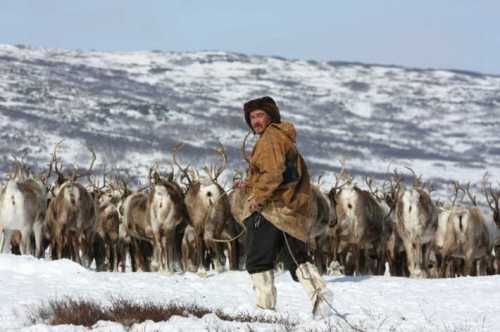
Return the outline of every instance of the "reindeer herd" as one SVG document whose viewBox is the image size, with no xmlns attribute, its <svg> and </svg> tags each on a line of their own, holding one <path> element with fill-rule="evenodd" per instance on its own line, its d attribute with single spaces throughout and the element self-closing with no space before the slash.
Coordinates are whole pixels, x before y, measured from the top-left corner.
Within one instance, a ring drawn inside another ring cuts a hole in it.
<svg viewBox="0 0 500 332">
<path fill-rule="evenodd" d="M 227 166 L 227 155 L 222 147 L 214 150 L 222 161 L 219 165 L 207 165 L 199 170 L 189 166 L 182 166 L 178 159 L 182 144 L 173 149 L 170 171 L 161 173 L 159 165 L 150 167 L 145 187 L 130 190 L 128 182 L 116 176 L 104 176 L 100 186 L 92 172 L 97 155 L 90 149 L 90 166 L 85 171 L 64 169 L 62 160 L 57 154 L 62 142 L 55 145 L 47 169 L 36 175 L 26 163 L 14 158 L 7 182 L 0 190 L 0 232 L 2 253 L 14 253 L 54 259 L 68 258 L 88 268 L 93 267 L 98 271 L 190 271 L 205 275 L 209 268 L 221 273 L 227 267 L 232 270 L 243 269 L 245 264 L 245 228 L 241 225 L 246 197 L 246 189 L 232 188 L 226 191 L 219 178 Z M 326 193 L 317 185 L 313 185 L 312 207 L 308 222 L 308 247 L 313 261 L 323 273 L 332 273 L 406 276 L 418 278 L 500 274 L 500 193 L 495 191 L 485 177 L 481 182 L 480 191 L 492 213 L 492 217 L 483 213 L 469 185 L 454 184 L 453 198 L 446 202 L 431 199 L 431 191 L 414 172 L 412 185 L 405 184 L 404 177 L 394 171 L 378 188 L 372 178 L 366 178 L 362 189 L 345 168 L 335 176 L 336 182 Z"/>
</svg>

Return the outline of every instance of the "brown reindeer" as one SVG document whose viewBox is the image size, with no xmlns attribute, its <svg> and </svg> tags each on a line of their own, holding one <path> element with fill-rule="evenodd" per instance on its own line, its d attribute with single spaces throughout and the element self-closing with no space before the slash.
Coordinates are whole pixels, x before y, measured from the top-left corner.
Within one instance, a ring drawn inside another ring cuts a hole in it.
<svg viewBox="0 0 500 332">
<path fill-rule="evenodd" d="M 395 276 L 408 276 L 409 272 L 407 268 L 405 252 L 402 240 L 396 229 L 395 216 L 395 212 L 397 197 L 397 192 L 400 184 L 404 179 L 395 172 L 395 173 L 385 180 L 382 187 L 382 191 L 377 190 L 373 190 L 371 184 L 372 180 L 367 179 L 368 187 L 374 198 L 376 198 L 385 215 L 387 230 L 389 237 L 386 244 L 386 260 L 389 266 L 390 275 Z"/>
<path fill-rule="evenodd" d="M 137 270 L 150 271 L 154 268 L 162 271 L 173 272 L 176 264 L 179 260 L 180 245 L 184 229 L 188 222 L 188 216 L 184 202 L 184 196 L 181 188 L 173 179 L 173 172 L 164 177 L 159 175 L 159 171 L 150 169 L 149 176 L 150 188 L 148 193 L 140 192 L 133 193 L 125 199 L 123 206 L 123 223 L 129 242 L 133 272 Z"/>
<path fill-rule="evenodd" d="M 107 270 L 115 272 L 118 271 L 118 244 L 120 220 L 117 208 L 110 202 L 96 202 L 96 209 L 97 213 L 96 224 L 96 233 L 103 241 L 104 248 L 96 248 L 96 250 L 105 250 L 105 257 L 107 257 Z M 102 255 L 96 255 L 97 260 L 96 262 L 97 270 L 101 271 L 105 270 L 105 263 Z"/>
<path fill-rule="evenodd" d="M 81 177 L 86 176 L 90 173 L 94 164 L 96 157 L 94 151 L 91 149 L 92 159 L 89 168 L 85 173 L 74 172 L 72 176 L 68 177 L 63 174 L 57 161 L 55 163 L 55 169 L 57 173 L 57 179 L 54 188 L 54 198 L 50 201 L 47 212 L 47 225 L 50 235 L 52 258 L 57 259 L 68 257 L 81 264 L 82 262 L 82 254 L 85 261 L 84 266 L 89 267 L 94 255 L 101 254 L 95 250 L 101 240 L 96 237 L 96 211 L 94 201 L 87 189 L 77 181 Z"/>
<path fill-rule="evenodd" d="M 89 177 L 89 183 L 91 186 L 90 193 L 95 202 L 96 208 L 96 235 L 102 240 L 95 249 L 100 252 L 104 250 L 105 254 L 96 255 L 96 267 L 97 271 L 109 270 L 110 271 L 118 271 L 118 246 L 120 219 L 119 212 L 112 199 L 113 197 L 109 195 L 110 188 L 107 188 L 106 180 L 106 176 L 104 173 L 103 180 L 103 186 L 100 187 L 96 185 L 95 181 Z M 105 258 L 107 258 L 107 262 L 105 262 Z"/>
<path fill-rule="evenodd" d="M 188 223 L 188 215 L 184 201 L 184 195 L 181 188 L 174 180 L 174 170 L 165 177 L 161 177 L 159 173 L 154 172 L 152 177 L 151 190 L 148 197 L 148 205 L 147 216 L 153 233 L 154 243 L 154 264 L 159 267 L 160 271 L 174 272 L 174 263 L 179 262 L 179 246 L 184 229 Z"/>
<path fill-rule="evenodd" d="M 126 181 L 122 178 L 111 178 L 111 180 L 107 181 L 107 185 L 99 200 L 99 204 L 105 204 L 103 203 L 111 204 L 115 207 L 119 222 L 118 225 L 118 237 L 116 243 L 116 253 L 115 262 L 116 268 L 123 272 L 127 271 L 126 270 L 127 255 L 130 250 L 130 238 L 127 233 L 126 226 L 123 221 L 124 205 L 125 199 L 132 194 L 131 190 L 129 189 Z"/>
<path fill-rule="evenodd" d="M 148 199 L 148 195 L 144 192 L 139 191 L 131 194 L 125 199 L 122 208 L 123 210 L 122 217 L 123 215 L 122 226 L 120 237 L 124 238 L 129 249 L 132 267 L 132 271 L 151 271 L 151 262 L 154 242 L 152 229 L 147 217 Z"/>
<path fill-rule="evenodd" d="M 490 243 L 493 248 L 494 256 L 490 268 L 490 273 L 500 274 L 500 210 L 499 206 L 500 198 L 500 192 L 496 192 L 492 189 L 491 185 L 487 185 L 485 180 L 482 184 L 482 191 L 485 197 L 489 207 L 493 213 L 492 218 L 494 220 L 487 220 L 487 224 L 490 236 Z"/>
<path fill-rule="evenodd" d="M 486 267 L 489 257 L 491 249 L 488 230 L 483 216 L 477 205 L 476 199 L 470 192 L 470 184 L 467 184 L 465 189 L 457 182 L 455 182 L 456 194 L 451 206 L 440 214 L 438 229 L 435 236 L 435 247 L 441 258 L 440 277 L 452 276 L 456 273 L 467 276 L 478 274 L 474 268 L 476 260 L 480 260 L 481 264 L 480 274 L 486 274 Z M 467 193 L 474 207 L 466 207 L 456 204 L 456 200 L 459 191 Z M 460 272 L 457 265 L 451 265 L 452 261 L 456 261 L 460 262 L 462 259 L 464 263 Z"/>
<path fill-rule="evenodd" d="M 218 272 L 224 271 L 224 263 L 223 246 L 218 240 L 225 240 L 228 246 L 230 269 L 238 269 L 238 245 L 236 241 L 230 241 L 235 234 L 233 232 L 234 221 L 231 213 L 228 195 L 219 183 L 218 178 L 226 168 L 227 162 L 227 156 L 223 147 L 215 150 L 217 154 L 223 158 L 223 163 L 219 167 L 211 166 L 205 166 L 204 170 L 207 176 L 205 177 L 200 176 L 196 171 L 189 172 L 189 167 L 182 167 L 177 160 L 176 154 L 184 146 L 181 144 L 175 147 L 173 155 L 174 162 L 179 168 L 183 174 L 183 178 L 188 181 L 185 196 L 185 202 L 191 225 L 194 229 L 196 236 L 197 262 L 205 262 L 199 266 L 203 269 L 207 267 L 210 262 L 204 259 L 206 253 Z M 199 273 L 205 273 L 203 270 Z"/>
<path fill-rule="evenodd" d="M 335 254 L 340 260 L 345 268 L 346 274 L 353 274 L 368 273 L 383 274 L 385 266 L 385 259 L 386 243 L 389 236 L 389 229 L 387 225 L 386 214 L 376 199 L 370 192 L 361 189 L 354 184 L 351 175 L 345 176 L 346 172 L 343 170 L 344 175 L 340 177 L 346 179 L 340 189 L 337 185 L 330 191 L 329 196 L 336 213 L 335 239 L 336 243 Z M 370 261 L 375 265 L 371 267 Z"/>
</svg>

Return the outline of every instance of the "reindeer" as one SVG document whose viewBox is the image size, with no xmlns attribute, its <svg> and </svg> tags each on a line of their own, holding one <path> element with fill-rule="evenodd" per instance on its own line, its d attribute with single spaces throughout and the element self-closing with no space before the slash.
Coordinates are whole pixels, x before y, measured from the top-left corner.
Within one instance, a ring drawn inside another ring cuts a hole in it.
<svg viewBox="0 0 500 332">
<path fill-rule="evenodd" d="M 386 250 L 385 257 L 389 267 L 390 276 L 408 276 L 409 274 L 407 267 L 405 253 L 403 243 L 401 238 L 396 230 L 395 216 L 394 213 L 396 205 L 398 187 L 403 180 L 404 179 L 396 173 L 385 180 L 382 186 L 383 190 L 382 191 L 374 190 L 372 188 L 372 179 L 367 178 L 366 181 L 371 194 L 377 201 L 379 205 L 384 212 L 388 236 L 389 236 L 386 243 Z"/>
<path fill-rule="evenodd" d="M 334 228 L 336 224 L 336 219 L 335 210 L 331 203 L 327 193 L 322 192 L 319 185 L 312 185 L 312 200 L 310 222 L 311 228 L 309 231 L 309 238 L 307 243 L 314 261 L 321 273 L 325 273 L 330 268 L 333 261 L 332 253 L 335 240 Z"/>
<path fill-rule="evenodd" d="M 450 263 L 451 260 L 458 258 L 464 260 L 462 275 L 475 275 L 474 263 L 477 259 L 481 261 L 481 266 L 480 274 L 486 274 L 486 263 L 491 250 L 489 234 L 484 218 L 481 212 L 477 206 L 476 198 L 470 192 L 470 182 L 464 189 L 458 182 L 454 182 L 456 194 L 454 200 L 449 208 L 444 210 L 439 216 L 439 222 L 438 229 L 435 236 L 435 247 L 441 258 L 440 277 L 450 276 L 454 273 L 453 268 Z M 468 208 L 461 205 L 456 205 L 459 190 L 467 194 L 473 206 Z"/>
<path fill-rule="evenodd" d="M 109 207 L 110 204 L 116 208 L 116 212 L 118 216 L 118 237 L 116 243 L 116 254 L 113 266 L 115 270 L 115 263 L 123 273 L 126 269 L 126 263 L 127 253 L 129 252 L 131 239 L 127 232 L 126 226 L 123 221 L 124 205 L 125 199 L 132 194 L 131 190 L 129 189 L 126 181 L 122 178 L 117 178 L 115 177 L 108 181 L 104 191 L 103 191 L 98 200 L 99 204 L 108 206 L 107 211 L 114 210 Z"/>
<path fill-rule="evenodd" d="M 33 175 L 30 169 L 21 161 L 14 158 L 14 168 L 12 172 L 8 174 L 9 178 L 7 185 L 0 191 L 0 236 L 4 235 L 1 247 L 2 252 L 10 252 L 12 243 L 18 244 L 18 252 L 22 254 L 34 254 L 37 256 L 42 256 L 42 234 L 46 208 L 47 191 L 44 183 Z M 35 238 L 35 251 L 33 251 L 32 244 L 32 234 Z M 17 237 L 11 241 L 12 236 Z"/>
<path fill-rule="evenodd" d="M 368 262 L 362 262 L 367 259 L 371 259 L 375 264 L 374 268 L 370 268 L 376 274 L 384 274 L 386 243 L 389 236 L 389 228 L 386 216 L 387 212 L 382 208 L 376 198 L 369 192 L 361 189 L 354 183 L 350 174 L 343 169 L 340 174 L 334 187 L 330 191 L 329 196 L 336 213 L 335 239 L 336 243 L 335 247 L 335 259 L 340 258 L 346 269 L 346 274 L 354 274 L 367 273 L 369 269 Z M 339 178 L 345 183 L 338 187 Z"/>
<path fill-rule="evenodd" d="M 236 269 L 238 266 L 238 252 L 237 242 L 231 240 L 234 234 L 232 228 L 234 225 L 233 217 L 231 213 L 228 196 L 223 188 L 218 182 L 218 178 L 226 168 L 227 164 L 227 156 L 223 146 L 214 151 L 222 157 L 223 161 L 222 165 L 218 167 L 205 165 L 203 169 L 207 176 L 202 178 L 196 171 L 189 172 L 189 167 L 182 167 L 176 157 L 177 152 L 184 146 L 180 144 L 174 148 L 173 158 L 174 162 L 183 174 L 183 178 L 187 181 L 187 186 L 185 196 L 185 202 L 191 226 L 193 227 L 196 235 L 197 262 L 204 262 L 205 247 L 206 248 L 217 272 L 222 272 L 224 267 L 222 247 L 218 240 L 225 240 L 228 246 L 230 269 Z M 199 267 L 203 269 L 207 262 Z"/>
<path fill-rule="evenodd" d="M 106 189 L 106 176 L 104 173 L 103 180 L 103 186 L 98 187 L 94 181 L 89 177 L 89 183 L 92 187 L 89 192 L 94 199 L 96 207 L 96 235 L 103 240 L 98 242 L 96 250 L 100 252 L 104 251 L 106 255 L 96 255 L 96 270 L 101 271 L 105 270 L 105 256 L 107 259 L 107 269 L 114 272 L 118 270 L 118 244 L 119 236 L 120 216 L 117 208 L 113 202 L 113 198 Z"/>
<path fill-rule="evenodd" d="M 431 245 L 437 225 L 437 210 L 422 183 L 420 177 L 417 177 L 413 170 L 409 169 L 413 172 L 413 186 L 410 188 L 406 188 L 403 183 L 398 186 L 395 203 L 395 225 L 397 233 L 401 239 L 406 252 L 407 267 L 411 277 L 419 278 L 428 276 L 428 264 L 430 253 Z"/>
<path fill-rule="evenodd" d="M 72 175 L 68 177 L 63 174 L 62 167 L 57 160 L 54 163 L 57 179 L 53 189 L 54 197 L 50 202 L 47 212 L 47 225 L 50 235 L 52 259 L 60 259 L 64 257 L 69 257 L 76 262 L 82 264 L 82 253 L 84 260 L 84 266 L 89 267 L 92 260 L 97 255 L 103 254 L 95 249 L 102 248 L 102 240 L 96 233 L 96 212 L 95 203 L 92 197 L 85 187 L 77 181 L 81 177 L 89 175 L 93 167 L 96 157 L 95 152 L 89 148 L 92 155 L 90 166 L 86 172 L 80 173 L 75 170 Z"/>
<path fill-rule="evenodd" d="M 188 223 L 188 215 L 184 201 L 184 195 L 181 188 L 174 180 L 174 172 L 172 166 L 172 172 L 165 177 L 161 177 L 159 172 L 153 172 L 151 179 L 151 190 L 148 197 L 147 210 L 147 216 L 149 220 L 153 235 L 154 241 L 154 264 L 159 267 L 160 271 L 174 272 L 174 263 L 179 260 L 179 246 L 183 231 Z"/>
<path fill-rule="evenodd" d="M 153 247 L 154 243 L 153 236 L 153 232 L 147 217 L 148 195 L 142 191 L 137 191 L 128 196 L 124 201 L 122 207 L 118 210 L 123 210 L 122 215 L 123 216 L 122 223 L 123 226 L 120 230 L 120 237 L 124 239 L 129 249 L 132 267 L 132 271 L 151 271 L 151 260 L 153 252 Z"/>
<path fill-rule="evenodd" d="M 492 220 L 487 220 L 487 226 L 489 231 L 490 237 L 490 243 L 493 248 L 494 260 L 491 265 L 490 269 L 492 273 L 500 274 L 500 210 L 499 206 L 500 196 L 500 192 L 495 192 L 490 185 L 487 187 L 486 180 L 482 184 L 482 191 L 485 197 L 489 207 L 493 213 Z"/>
<path fill-rule="evenodd" d="M 158 170 L 149 169 L 149 192 L 145 193 L 140 191 L 132 194 L 126 198 L 123 204 L 123 223 L 129 242 L 133 272 L 137 270 L 150 271 L 154 268 L 161 271 L 174 272 L 175 264 L 178 259 L 182 234 L 187 223 L 188 216 L 184 202 L 184 195 L 181 188 L 174 180 L 173 170 L 165 177 L 161 176 Z"/>
</svg>

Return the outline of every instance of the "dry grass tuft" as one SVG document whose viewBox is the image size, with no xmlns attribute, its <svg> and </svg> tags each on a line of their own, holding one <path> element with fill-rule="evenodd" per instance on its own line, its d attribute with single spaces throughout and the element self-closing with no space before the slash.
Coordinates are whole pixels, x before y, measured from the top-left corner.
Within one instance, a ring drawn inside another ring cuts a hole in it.
<svg viewBox="0 0 500 332">
<path fill-rule="evenodd" d="M 220 319 L 224 321 L 247 323 L 258 323 L 273 324 L 284 327 L 286 331 L 292 329 L 297 323 L 286 318 L 278 317 L 274 317 L 254 316 L 247 313 L 242 313 L 235 315 L 228 314 L 219 309 L 215 310 L 204 308 L 194 304 L 187 304 L 169 303 L 165 304 L 149 302 L 135 302 L 127 299 L 119 298 L 112 298 L 109 305 L 104 305 L 90 300 L 80 299 L 65 298 L 63 299 L 51 300 L 43 306 L 32 311 L 31 318 L 33 324 L 43 322 L 50 325 L 57 325 L 68 324 L 91 327 L 101 320 L 116 322 L 128 327 L 136 323 L 140 323 L 149 320 L 156 322 L 167 321 L 173 316 L 178 316 L 187 317 L 192 316 L 200 318 L 208 314 L 214 314 Z"/>
</svg>

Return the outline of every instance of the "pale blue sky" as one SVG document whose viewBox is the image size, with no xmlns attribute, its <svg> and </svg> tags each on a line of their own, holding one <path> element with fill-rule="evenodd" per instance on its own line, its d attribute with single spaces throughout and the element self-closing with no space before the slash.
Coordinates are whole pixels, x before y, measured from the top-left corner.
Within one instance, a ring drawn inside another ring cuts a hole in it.
<svg viewBox="0 0 500 332">
<path fill-rule="evenodd" d="M 112 51 L 154 50 L 177 51 L 219 50 L 265 55 L 277 55 L 289 58 L 354 61 L 370 63 L 393 64 L 415 67 L 450 68 L 500 74 L 500 0 L 425 0 L 411 1 L 383 0 L 265 1 L 255 0 L 251 1 L 137 0 L 84 0 L 80 1 L 60 0 L 1 0 L 0 5 L 0 43 L 23 44 L 40 47 Z"/>
</svg>

